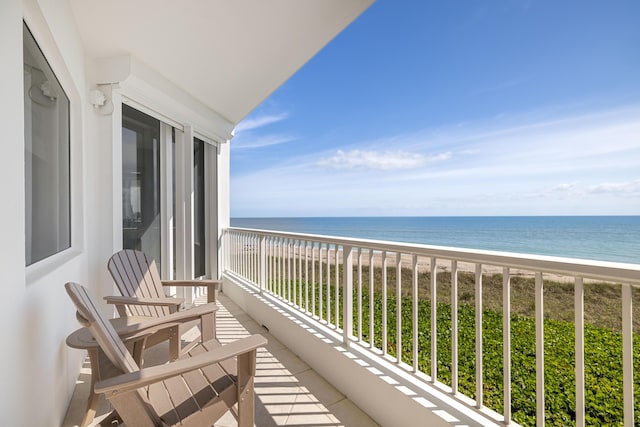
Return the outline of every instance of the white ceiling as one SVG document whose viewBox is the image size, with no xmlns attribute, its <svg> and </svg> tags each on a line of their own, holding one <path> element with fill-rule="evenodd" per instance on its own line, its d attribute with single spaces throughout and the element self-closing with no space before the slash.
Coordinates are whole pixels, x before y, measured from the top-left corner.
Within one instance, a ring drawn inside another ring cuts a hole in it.
<svg viewBox="0 0 640 427">
<path fill-rule="evenodd" d="M 373 0 L 69 0 L 79 32 L 88 56 L 96 59 L 124 55 L 131 55 L 147 65 L 233 124 L 237 124 L 371 4 Z"/>
</svg>

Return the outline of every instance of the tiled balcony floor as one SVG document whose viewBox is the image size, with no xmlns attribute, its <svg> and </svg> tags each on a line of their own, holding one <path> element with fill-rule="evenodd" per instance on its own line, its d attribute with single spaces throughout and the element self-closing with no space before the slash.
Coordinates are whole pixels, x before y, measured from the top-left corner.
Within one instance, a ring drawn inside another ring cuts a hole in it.
<svg viewBox="0 0 640 427">
<path fill-rule="evenodd" d="M 361 427 L 376 426 L 376 423 L 275 338 L 254 321 L 224 294 L 220 292 L 218 301 L 220 306 L 217 316 L 217 337 L 223 344 L 253 333 L 259 333 L 265 336 L 269 342 L 266 348 L 258 349 L 255 389 L 256 426 L 356 426 Z M 78 426 L 84 414 L 90 379 L 90 370 L 88 360 L 86 360 L 78 379 L 75 391 L 62 427 Z M 145 358 L 146 364 L 158 363 L 161 354 L 166 354 L 166 348 L 157 346 L 147 351 Z M 214 424 L 218 427 L 229 427 L 237 425 L 233 409 Z M 108 402 L 102 397 L 93 425 L 97 425 L 110 411 Z"/>
</svg>

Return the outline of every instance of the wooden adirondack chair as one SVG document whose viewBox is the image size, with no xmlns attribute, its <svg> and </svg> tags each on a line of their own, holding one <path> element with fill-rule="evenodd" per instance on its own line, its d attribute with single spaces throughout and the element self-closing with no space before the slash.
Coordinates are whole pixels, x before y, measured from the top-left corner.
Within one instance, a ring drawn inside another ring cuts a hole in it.
<svg viewBox="0 0 640 427">
<path fill-rule="evenodd" d="M 154 260 L 141 251 L 126 249 L 116 253 L 109 259 L 107 267 L 122 296 L 105 296 L 107 303 L 114 304 L 120 316 L 140 316 L 160 318 L 177 311 L 184 302 L 184 298 L 166 297 L 164 291 L 164 287 L 173 286 L 180 287 L 207 286 L 207 303 L 216 303 L 216 294 L 220 281 L 214 280 L 162 280 L 160 276 Z M 160 332 L 153 337 L 149 337 L 149 345 L 153 345 L 163 341 L 169 339 L 176 358 L 180 351 L 186 350 L 181 348 L 181 329 L 176 336 L 167 330 Z M 215 338 L 215 317 L 214 315 L 212 328 L 206 330 L 214 335 L 204 337 L 203 329 L 203 341 L 208 339 Z"/>
<path fill-rule="evenodd" d="M 213 337 L 212 327 L 213 323 L 213 317 L 218 307 L 212 304 L 205 304 L 186 310 L 176 312 L 161 318 L 138 317 L 132 316 L 110 319 L 111 324 L 132 355 L 138 366 L 142 365 L 144 351 L 149 345 L 149 338 L 156 337 L 162 334 L 177 337 L 179 333 L 178 329 L 181 324 L 189 323 L 191 325 L 198 321 L 202 333 L 200 338 Z M 100 369 L 105 362 L 105 356 L 88 328 L 80 328 L 72 333 L 67 337 L 66 342 L 69 347 L 87 350 L 91 366 L 91 380 L 85 415 L 80 426 L 85 427 L 93 421 L 99 401 L 99 395 L 95 393 L 95 383 L 101 379 L 100 375 L 104 374 Z M 171 345 L 174 340 L 169 340 L 169 353 L 170 361 L 180 357 L 177 347 Z M 191 345 L 197 345 L 199 341 L 195 340 Z"/>
<path fill-rule="evenodd" d="M 215 340 L 202 343 L 177 360 L 166 364 L 140 369 L 109 321 L 101 316 L 86 288 L 70 281 L 64 287 L 77 308 L 77 317 L 82 324 L 89 328 L 109 362 L 109 366 L 101 366 L 100 381 L 95 384 L 95 392 L 104 394 L 127 427 L 173 426 L 177 425 L 195 427 L 210 426 L 238 402 L 238 427 L 254 427 L 254 385 L 256 349 L 267 344 L 267 340 L 260 335 L 253 335 L 223 346 Z"/>
</svg>

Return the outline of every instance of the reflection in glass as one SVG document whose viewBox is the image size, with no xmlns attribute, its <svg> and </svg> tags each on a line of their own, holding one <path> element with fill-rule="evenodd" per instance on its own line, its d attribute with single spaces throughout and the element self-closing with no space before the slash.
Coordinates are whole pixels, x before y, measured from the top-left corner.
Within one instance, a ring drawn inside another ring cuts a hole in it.
<svg viewBox="0 0 640 427">
<path fill-rule="evenodd" d="M 205 144 L 201 139 L 194 138 L 194 168 L 193 172 L 194 176 L 194 277 L 200 277 L 206 275 L 206 244 L 205 207 Z"/>
<path fill-rule="evenodd" d="M 71 243 L 70 184 L 70 149 L 69 100 L 28 28 L 23 24 L 24 95 L 25 169 L 25 247 L 26 265 L 30 265 L 70 247 Z"/>
<path fill-rule="evenodd" d="M 123 248 L 140 250 L 156 260 L 159 270 L 161 261 L 160 220 L 160 121 L 123 104 L 122 119 L 122 197 L 123 233 Z"/>
</svg>

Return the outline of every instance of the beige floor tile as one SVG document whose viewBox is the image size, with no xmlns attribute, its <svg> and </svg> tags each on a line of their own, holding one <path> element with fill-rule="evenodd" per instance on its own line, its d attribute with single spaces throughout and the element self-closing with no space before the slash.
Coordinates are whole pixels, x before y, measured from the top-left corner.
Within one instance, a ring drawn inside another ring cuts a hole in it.
<svg viewBox="0 0 640 427">
<path fill-rule="evenodd" d="M 308 370 L 297 375 L 297 377 L 300 382 L 301 387 L 305 388 L 309 393 L 317 397 L 320 402 L 327 406 L 331 405 L 345 398 L 345 396 L 323 378 L 316 372 L 312 370 Z"/>
<path fill-rule="evenodd" d="M 327 408 L 319 402 L 319 399 L 305 390 L 296 397 L 295 403 L 292 408 L 290 415 L 286 421 L 286 425 L 302 425 L 309 426 L 313 425 L 317 426 L 324 425 L 329 425 L 333 423 L 333 421 Z"/>
<path fill-rule="evenodd" d="M 310 369 L 309 365 L 308 365 L 301 359 L 286 348 L 275 350 L 270 353 L 286 368 L 286 369 L 294 375 Z"/>
<path fill-rule="evenodd" d="M 344 399 L 328 407 L 331 417 L 335 417 L 334 421 L 338 422 L 346 427 L 372 427 L 379 426 L 370 417 L 356 406 L 351 400 Z"/>
<path fill-rule="evenodd" d="M 303 414 L 291 414 L 287 419 L 285 425 L 290 426 L 334 426 L 336 425 L 333 419 L 329 415 L 328 413 L 323 414 L 319 413 L 307 413 Z"/>
<path fill-rule="evenodd" d="M 273 352 L 281 349 L 286 348 L 283 344 L 272 335 L 271 334 L 267 332 L 268 333 L 261 333 L 268 341 L 268 343 L 266 347 L 265 347 L 269 352 Z"/>
</svg>

